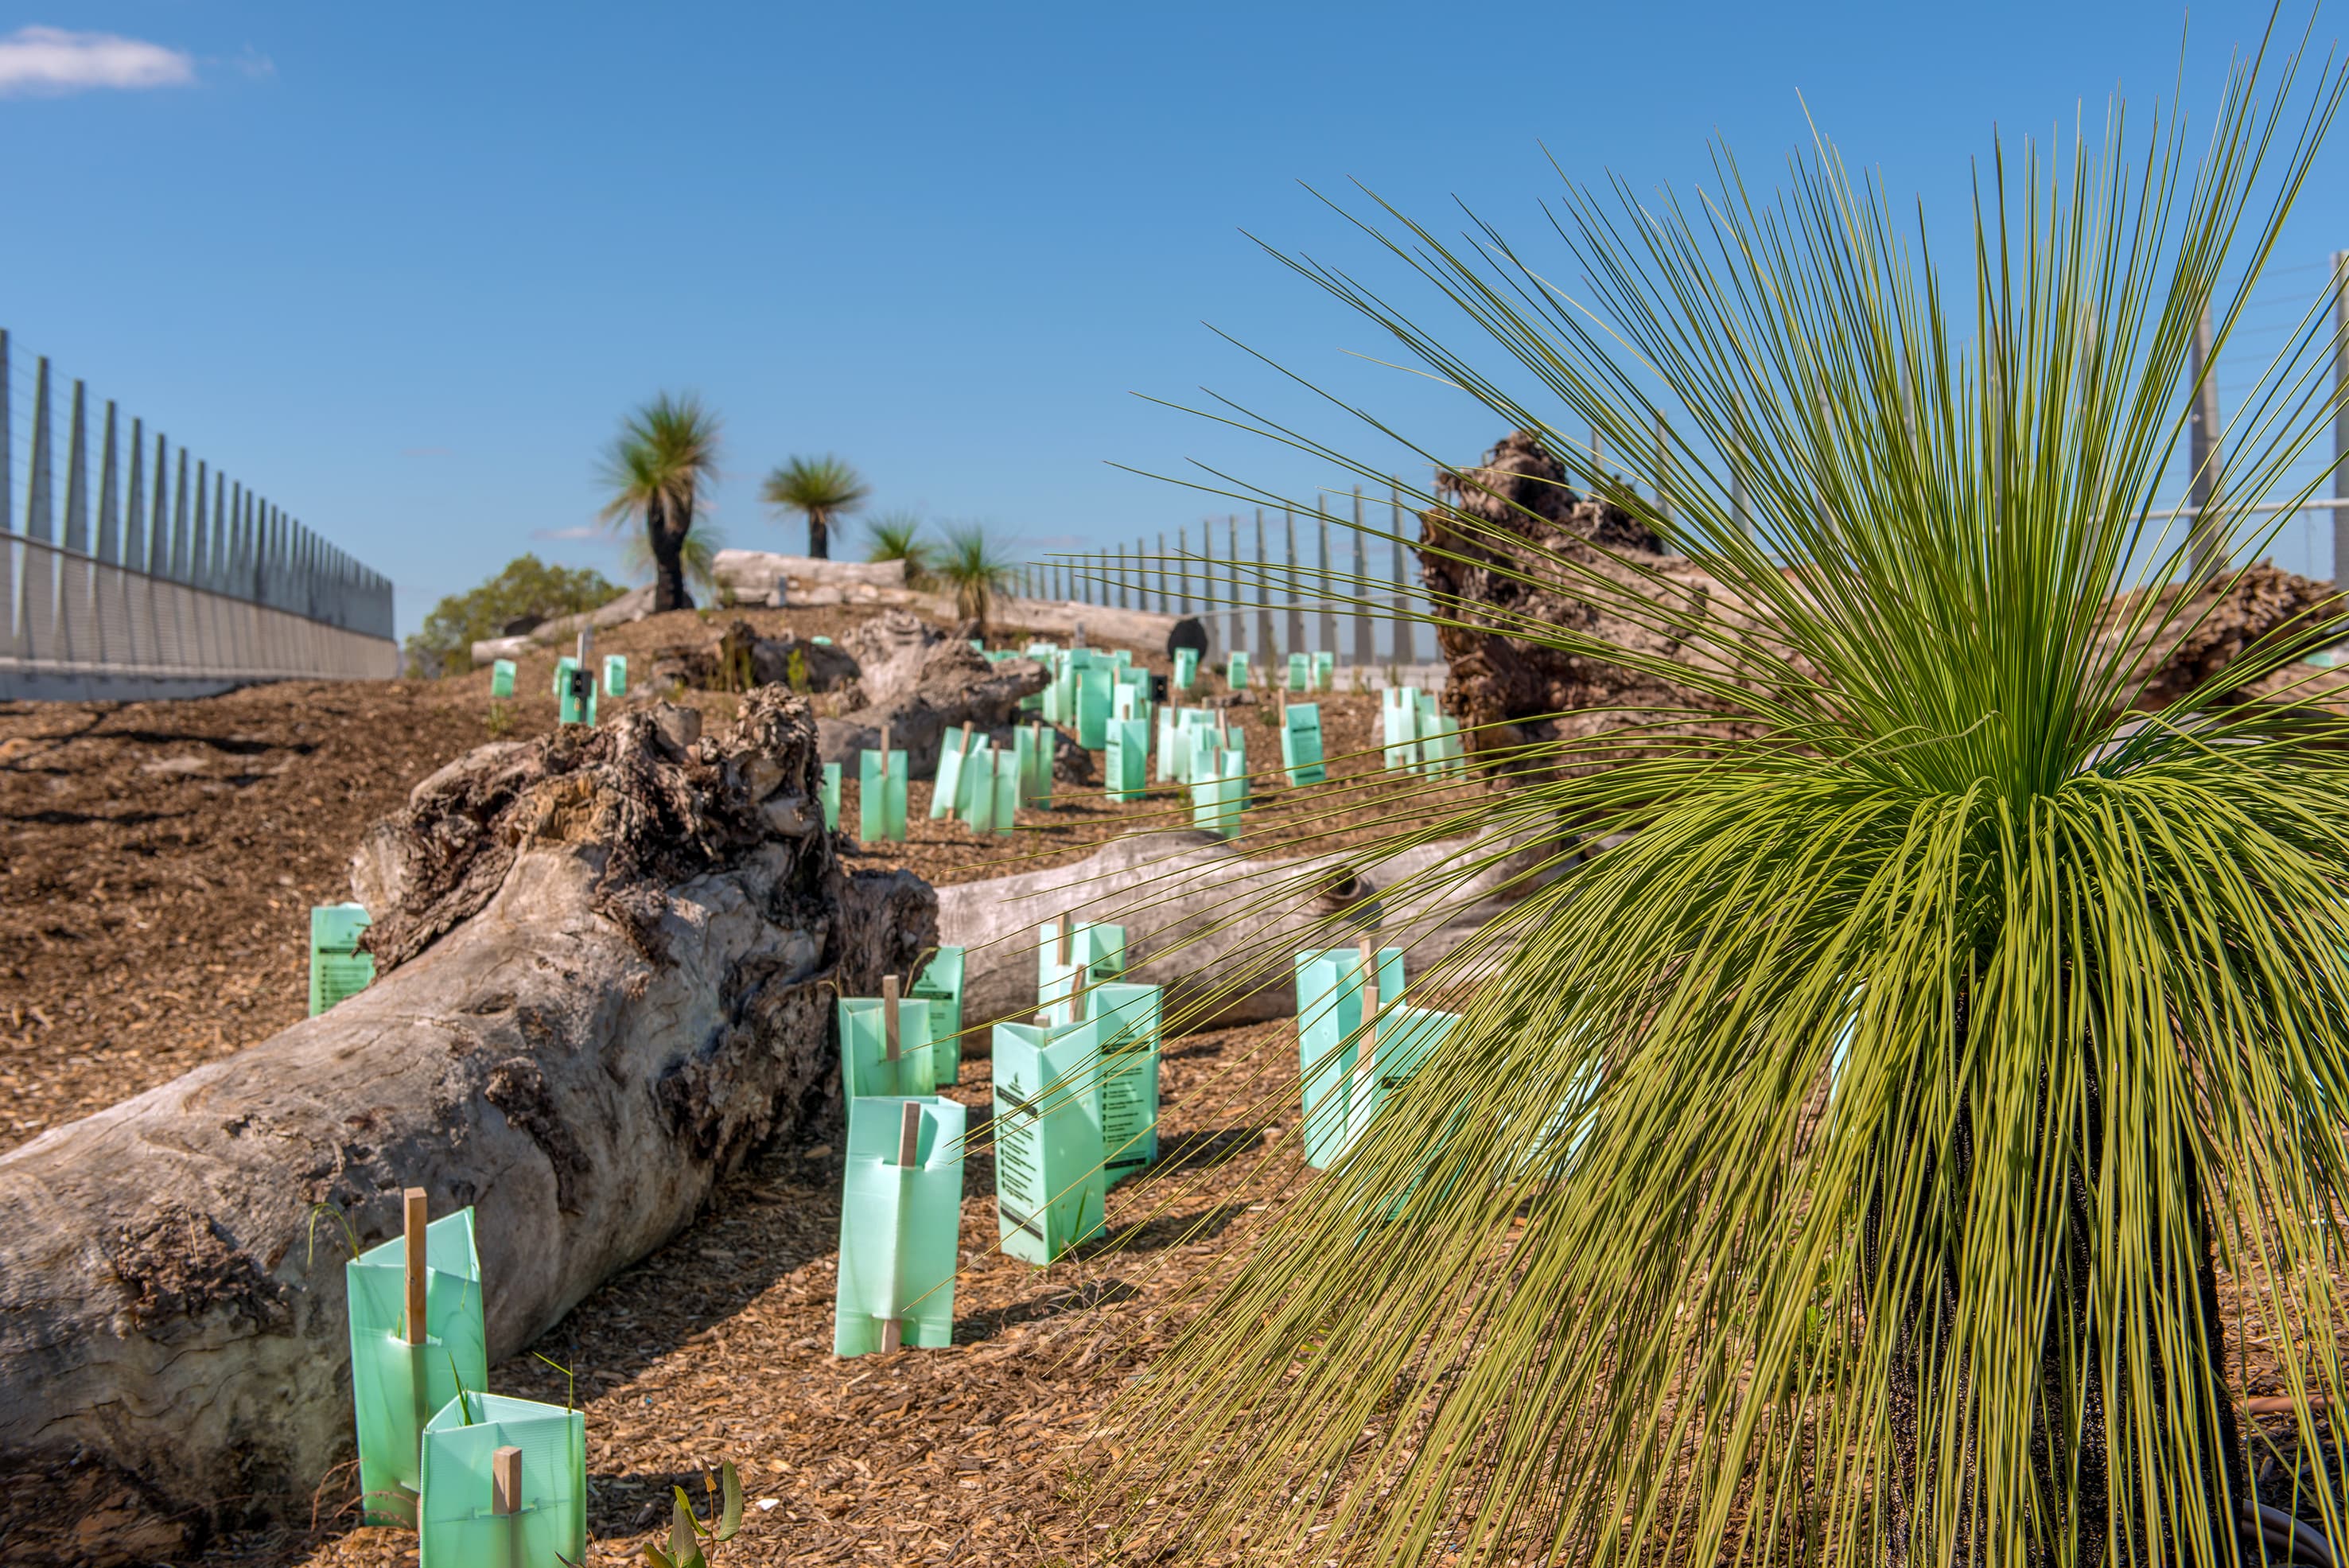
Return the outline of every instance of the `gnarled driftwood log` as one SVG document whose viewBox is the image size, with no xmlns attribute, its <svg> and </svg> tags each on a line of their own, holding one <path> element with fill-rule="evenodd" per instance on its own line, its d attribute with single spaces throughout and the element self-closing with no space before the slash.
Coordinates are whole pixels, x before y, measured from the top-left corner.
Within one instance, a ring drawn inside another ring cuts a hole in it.
<svg viewBox="0 0 2349 1568">
<path fill-rule="evenodd" d="M 327 1222 L 315 1263 L 305 1255 L 314 1203 L 337 1206 L 368 1245 L 396 1231 L 402 1187 L 424 1187 L 436 1212 L 476 1207 L 492 1359 L 523 1347 L 616 1271 L 646 1254 L 685 1225 L 721 1174 L 768 1137 L 832 1123 L 838 1070 L 826 1036 L 834 986 L 867 992 L 935 940 L 935 902 L 927 886 L 906 873 L 845 875 L 822 824 L 813 727 L 803 702 L 771 689 L 752 693 L 730 733 L 685 744 L 698 722 L 683 709 L 631 713 L 601 729 L 484 748 L 419 784 L 407 811 L 368 837 L 354 881 L 378 901 L 372 937 L 385 971 L 370 989 L 266 1042 L 0 1156 L 0 1462 L 39 1513 L 62 1494 L 20 1484 L 25 1472 L 98 1466 L 158 1513 L 197 1524 L 305 1511 L 320 1478 L 352 1445 L 342 1259 Z M 70 1556 L 103 1561 L 105 1542 L 83 1541 Z M 11 1562 L 35 1551 L 19 1532 Z"/>
</svg>

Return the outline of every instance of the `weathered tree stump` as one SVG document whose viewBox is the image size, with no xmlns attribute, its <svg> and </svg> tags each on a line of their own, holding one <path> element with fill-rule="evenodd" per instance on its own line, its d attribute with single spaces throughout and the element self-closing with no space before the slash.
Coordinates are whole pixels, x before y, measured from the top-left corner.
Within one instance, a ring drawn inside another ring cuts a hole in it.
<svg viewBox="0 0 2349 1568">
<path fill-rule="evenodd" d="M 159 1516 L 190 1527 L 306 1511 L 318 1480 L 353 1442 L 341 1247 L 330 1220 L 307 1257 L 314 1204 L 334 1204 L 368 1245 L 397 1232 L 402 1187 L 423 1186 L 436 1212 L 476 1207 L 492 1359 L 523 1347 L 616 1272 L 683 1228 L 719 1177 L 768 1137 L 833 1127 L 839 1084 L 828 1028 L 835 989 L 869 993 L 935 940 L 935 898 L 908 873 L 846 875 L 823 826 L 813 729 L 803 701 L 761 688 L 725 736 L 691 742 L 698 721 L 684 709 L 630 713 L 600 729 L 483 748 L 419 785 L 407 810 L 367 836 L 354 875 L 378 917 L 370 935 L 384 972 L 370 989 L 264 1043 L 0 1156 L 0 1466 L 19 1478 L 0 1514 L 12 1563 L 39 1552 L 31 1532 L 68 1484 L 135 1499 L 117 1545 L 72 1538 L 55 1551 L 77 1561 L 154 1560 Z"/>
</svg>

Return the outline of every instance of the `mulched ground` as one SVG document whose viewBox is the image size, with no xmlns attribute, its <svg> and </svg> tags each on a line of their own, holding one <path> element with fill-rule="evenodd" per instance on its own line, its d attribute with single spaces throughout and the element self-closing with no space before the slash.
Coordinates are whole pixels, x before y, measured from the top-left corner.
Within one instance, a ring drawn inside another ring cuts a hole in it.
<svg viewBox="0 0 2349 1568">
<path fill-rule="evenodd" d="M 841 1172 L 838 1146 L 769 1149 L 722 1187 L 696 1225 L 590 1297 L 535 1347 L 574 1372 L 589 1438 L 591 1563 L 621 1563 L 664 1537 L 674 1485 L 699 1498 L 706 1469 L 731 1458 L 750 1500 L 742 1533 L 716 1557 L 719 1564 L 1074 1564 L 1094 1561 L 1097 1532 L 1081 1505 L 1087 1470 L 1109 1459 L 1119 1434 L 1100 1420 L 1117 1390 L 1172 1337 L 1195 1303 L 1174 1300 L 1226 1265 L 1302 1175 L 1289 1120 L 1265 1124 L 1252 1106 L 1264 1075 L 1294 1059 L 1294 1032 L 1277 1024 L 1195 1035 L 1170 1044 L 1162 1070 L 1162 1159 L 1151 1177 L 1112 1190 L 1106 1235 L 1050 1269 L 1036 1269 L 999 1251 L 991 1158 L 975 1150 L 966 1166 L 955 1345 L 843 1359 L 831 1355 Z M 412 1533 L 356 1525 L 356 1491 L 346 1471 L 326 1479 L 318 1527 L 224 1536 L 199 1561 L 221 1568 L 377 1568 L 416 1561 Z M 492 1369 L 497 1390 L 561 1403 L 565 1378 L 524 1355 Z M 974 1138 L 989 1106 L 986 1060 L 966 1058 L 955 1097 L 975 1107 Z"/>
<path fill-rule="evenodd" d="M 725 1457 L 740 1465 L 754 1507 L 722 1563 L 1085 1563 L 1098 1544 L 1077 1503 L 1106 1403 L 1183 1320 L 1174 1297 L 1242 1249 L 1302 1168 L 1252 1102 L 1294 1052 L 1293 1025 L 1269 1025 L 1172 1041 L 1164 1067 L 1162 1171 L 1112 1195 L 1110 1237 L 1043 1271 L 999 1251 L 988 1157 L 968 1163 L 956 1346 L 840 1361 L 829 1354 L 841 1168 L 836 1147 L 769 1148 L 722 1187 L 696 1225 L 588 1299 L 535 1348 L 575 1371 L 590 1438 L 593 1561 L 622 1562 L 666 1526 L 669 1490 Z M 266 1037 L 304 1015 L 307 909 L 347 897 L 347 857 L 361 831 L 432 770 L 489 739 L 539 734 L 553 725 L 552 651 L 523 659 L 514 701 L 492 703 L 486 670 L 442 682 L 289 683 L 177 703 L 0 705 L 0 1151 Z M 1075 859 L 1120 832 L 1189 820 L 1173 785 L 1131 804 L 1064 784 L 1051 811 L 1021 813 L 1018 836 L 985 838 L 927 816 L 928 784 L 910 790 L 911 842 L 859 848 L 855 864 L 907 867 L 941 885 Z M 1260 784 L 1242 846 L 1278 855 L 1359 841 L 1431 801 L 1424 784 L 1379 771 L 1375 695 L 1320 693 L 1332 782 L 1309 792 Z M 357 1526 L 347 1471 L 321 1477 L 317 1525 L 216 1541 L 202 1561 L 274 1565 L 413 1562 L 413 1536 Z M 759 611 L 660 617 L 600 635 L 596 650 L 642 656 L 668 645 L 711 642 L 738 613 L 762 630 L 840 636 L 855 611 Z M 1233 710 L 1255 768 L 1278 763 L 1279 696 L 1258 692 Z M 561 1400 L 564 1379 L 526 1355 L 492 1369 L 498 1390 Z M 987 1106 L 986 1057 L 967 1057 L 957 1098 Z M 661 692 L 730 718 L 731 695 Z"/>
</svg>

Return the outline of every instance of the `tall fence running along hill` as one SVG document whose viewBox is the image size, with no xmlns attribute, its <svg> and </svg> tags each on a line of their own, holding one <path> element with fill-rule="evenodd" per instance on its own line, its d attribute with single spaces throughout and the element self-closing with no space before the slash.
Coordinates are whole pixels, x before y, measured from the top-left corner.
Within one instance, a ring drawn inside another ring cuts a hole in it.
<svg viewBox="0 0 2349 1568">
<path fill-rule="evenodd" d="M 96 410 L 82 380 L 59 385 L 46 357 L 26 367 L 13 361 L 8 333 L 0 332 L 0 700 L 138 700 L 211 694 L 252 682 L 287 679 L 387 679 L 399 674 L 391 584 L 247 487 L 107 401 Z"/>
<path fill-rule="evenodd" d="M 1202 618 L 1218 651 L 1246 651 L 1262 668 L 1297 652 L 1327 652 L 1358 671 L 1361 686 L 1384 685 L 1391 668 L 1403 682 L 1441 685 L 1433 630 L 1399 618 L 1426 605 L 1409 548 L 1399 542 L 1418 531 L 1395 489 L 1386 497 L 1384 535 L 1364 529 L 1366 497 L 1355 489 L 1349 519 L 1336 516 L 1346 497 L 1324 493 L 1317 513 L 1281 512 L 1211 519 L 1178 529 L 1124 546 L 1063 556 L 1023 568 L 1020 587 L 1029 596 Z M 2311 403 L 2331 387 L 2333 440 L 2299 454 L 2277 477 L 2271 492 L 2288 496 L 2307 484 L 2332 493 L 2254 508 L 2274 524 L 2260 552 L 2284 569 L 2321 581 L 2349 581 L 2349 251 L 2322 260 L 2268 267 L 2216 360 L 2208 315 L 2194 348 L 2193 369 L 2212 362 L 2167 478 L 2180 502 L 2150 516 L 2161 527 L 2148 548 L 2156 557 L 2187 535 L 2200 505 L 2225 491 L 2229 451 L 2277 414 L 2276 386 Z M 2230 562 L 2213 557 L 2194 562 L 2199 573 L 2223 571 Z"/>
</svg>

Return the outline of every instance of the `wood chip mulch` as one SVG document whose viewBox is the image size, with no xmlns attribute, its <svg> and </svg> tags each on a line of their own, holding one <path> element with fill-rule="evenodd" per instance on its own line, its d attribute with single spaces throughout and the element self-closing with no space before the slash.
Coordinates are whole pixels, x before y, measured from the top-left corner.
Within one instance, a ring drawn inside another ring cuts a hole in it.
<svg viewBox="0 0 2349 1568">
<path fill-rule="evenodd" d="M 595 1293 L 533 1348 L 574 1371 L 589 1440 L 591 1563 L 621 1563 L 664 1539 L 675 1485 L 699 1499 L 706 1468 L 732 1458 L 750 1500 L 743 1532 L 713 1558 L 716 1564 L 1073 1564 L 1096 1561 L 1101 1530 L 1083 1506 L 1089 1475 L 1123 1451 L 1109 1402 L 1196 1310 L 1198 1288 L 1228 1267 L 1300 1178 L 1291 1116 L 1265 1122 L 1255 1106 L 1267 1075 L 1295 1060 L 1293 1023 L 1201 1033 L 1170 1044 L 1162 1070 L 1162 1159 L 1151 1176 L 1112 1190 L 1107 1234 L 1050 1269 L 1036 1269 L 999 1251 L 990 1157 L 976 1148 L 967 1161 L 954 1346 L 840 1359 L 831 1354 L 841 1170 L 837 1147 L 769 1149 L 722 1188 L 696 1224 Z M 357 1524 L 356 1488 L 341 1474 L 323 1489 L 319 1526 L 222 1536 L 199 1561 L 212 1568 L 380 1568 L 416 1561 L 412 1533 Z M 492 1368 L 495 1390 L 560 1403 L 565 1378 L 524 1355 Z M 974 1137 L 989 1102 L 985 1059 L 966 1059 L 956 1097 L 975 1107 Z"/>
</svg>

